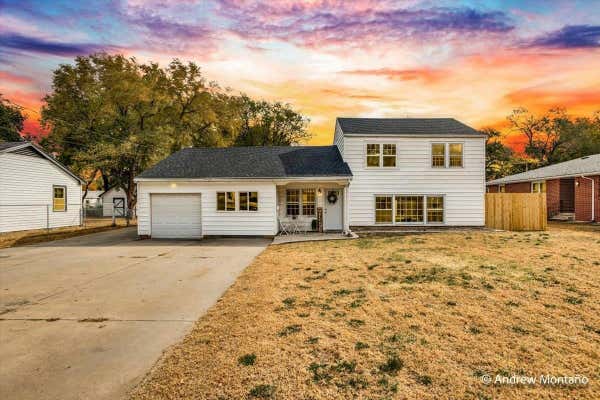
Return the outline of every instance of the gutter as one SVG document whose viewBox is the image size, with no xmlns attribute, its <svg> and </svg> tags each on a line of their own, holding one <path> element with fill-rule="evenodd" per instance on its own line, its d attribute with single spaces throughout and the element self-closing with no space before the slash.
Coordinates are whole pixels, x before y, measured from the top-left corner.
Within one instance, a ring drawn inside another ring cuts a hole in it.
<svg viewBox="0 0 600 400">
<path fill-rule="evenodd" d="M 595 180 L 592 178 L 587 177 L 583 175 L 579 176 L 583 179 L 586 179 L 591 181 L 591 198 L 592 222 L 596 221 L 595 220 Z"/>
<path fill-rule="evenodd" d="M 527 182 L 534 182 L 548 180 L 566 178 L 574 178 L 581 177 L 585 176 L 580 173 L 579 174 L 557 175 L 555 176 L 537 177 L 520 179 L 507 181 L 501 181 L 499 182 L 496 180 L 486 182 L 486 186 L 507 184 Z M 600 172 L 592 172 L 594 171 L 585 174 L 590 175 L 596 175 L 596 174 L 600 175 Z M 589 179 L 591 178 L 586 178 Z"/>
<path fill-rule="evenodd" d="M 349 176 L 329 176 L 325 177 L 319 176 L 295 177 L 230 177 L 208 178 L 138 178 L 134 178 L 134 182 L 162 182 L 166 181 L 189 182 L 217 182 L 240 181 L 272 181 L 276 182 L 281 181 L 327 181 L 346 180 L 351 181 L 353 176 Z"/>
</svg>

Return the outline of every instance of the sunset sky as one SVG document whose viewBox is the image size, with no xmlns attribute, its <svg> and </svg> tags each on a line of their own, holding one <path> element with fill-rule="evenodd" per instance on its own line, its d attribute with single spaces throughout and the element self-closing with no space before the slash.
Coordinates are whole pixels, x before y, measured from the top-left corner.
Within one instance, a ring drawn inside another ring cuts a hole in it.
<svg viewBox="0 0 600 400">
<path fill-rule="evenodd" d="M 199 63 L 208 79 L 258 98 L 288 102 L 311 119 L 312 144 L 331 143 L 335 116 L 391 117 L 452 116 L 474 127 L 502 126 L 513 108 L 521 105 L 537 112 L 559 104 L 575 115 L 589 114 L 600 108 L 600 1 L 484 1 L 375 1 L 367 0 L 345 1 L 260 1 L 250 0 L 118 1 L 0 1 L 0 92 L 14 102 L 24 106 L 29 117 L 25 132 L 37 132 L 41 97 L 51 90 L 52 70 L 62 63 L 71 63 L 74 57 L 100 51 L 134 56 L 141 61 L 155 61 L 165 65 L 174 57 Z"/>
</svg>

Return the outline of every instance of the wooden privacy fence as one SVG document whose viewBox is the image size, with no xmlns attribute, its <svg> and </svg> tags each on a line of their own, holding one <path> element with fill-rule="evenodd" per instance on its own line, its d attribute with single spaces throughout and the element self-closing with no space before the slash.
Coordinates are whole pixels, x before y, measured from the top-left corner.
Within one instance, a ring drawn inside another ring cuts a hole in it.
<svg viewBox="0 0 600 400">
<path fill-rule="evenodd" d="M 547 216 L 546 193 L 486 193 L 485 210 L 485 222 L 487 228 L 515 231 L 525 231 L 546 230 L 547 226 Z"/>
</svg>

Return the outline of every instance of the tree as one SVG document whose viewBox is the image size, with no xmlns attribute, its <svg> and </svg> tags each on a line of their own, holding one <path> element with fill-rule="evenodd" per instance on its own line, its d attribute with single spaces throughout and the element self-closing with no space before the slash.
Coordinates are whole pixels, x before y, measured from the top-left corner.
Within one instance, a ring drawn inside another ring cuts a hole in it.
<svg viewBox="0 0 600 400">
<path fill-rule="evenodd" d="M 513 151 L 500 141 L 501 134 L 498 130 L 491 128 L 484 128 L 481 132 L 487 135 L 486 142 L 486 177 L 489 179 L 494 179 L 511 174 L 514 169 L 513 160 Z"/>
<path fill-rule="evenodd" d="M 245 95 L 241 95 L 237 100 L 240 111 L 240 129 L 236 141 L 236 145 L 243 146 L 282 146 L 295 144 L 308 139 L 310 135 L 307 130 L 309 120 L 305 117 L 293 110 L 289 104 L 284 104 L 280 102 L 271 103 L 264 101 L 255 101 Z"/>
<path fill-rule="evenodd" d="M 527 143 L 525 149 L 525 153 L 529 156 L 539 161 L 541 165 L 551 164 L 556 161 L 556 153 L 564 139 L 562 135 L 571 123 L 569 117 L 564 108 L 553 108 L 539 118 L 532 114 L 526 109 L 522 107 L 514 110 L 508 119 L 514 129 L 524 135 L 527 139 Z"/>
<path fill-rule="evenodd" d="M 12 103 L 7 99 L 3 97 L 0 92 L 0 141 L 7 141 L 11 142 L 18 141 L 22 141 L 23 139 L 20 134 L 23 128 L 25 117 L 22 112 L 22 107 Z"/>
</svg>

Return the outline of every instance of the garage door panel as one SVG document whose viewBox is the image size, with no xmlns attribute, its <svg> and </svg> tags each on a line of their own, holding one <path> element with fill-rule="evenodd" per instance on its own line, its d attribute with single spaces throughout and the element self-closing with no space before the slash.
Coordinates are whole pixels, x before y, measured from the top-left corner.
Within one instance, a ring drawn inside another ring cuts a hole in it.
<svg viewBox="0 0 600 400">
<path fill-rule="evenodd" d="M 151 201 L 152 237 L 157 238 L 199 238 L 202 236 L 201 213 L 201 196 L 198 194 L 151 194 Z"/>
</svg>

